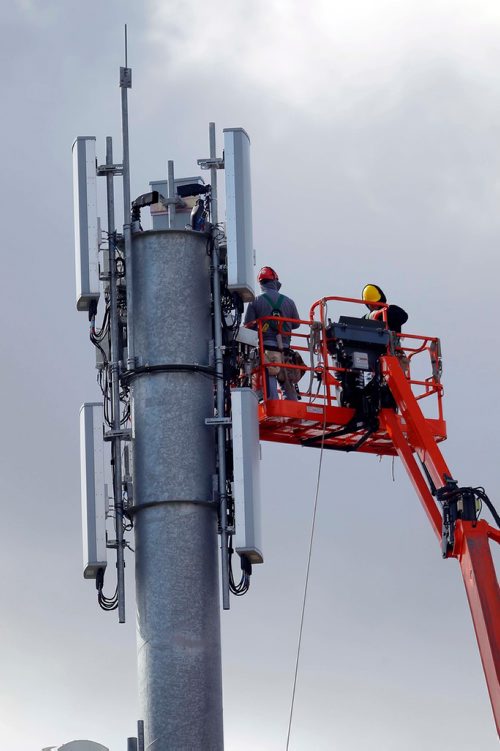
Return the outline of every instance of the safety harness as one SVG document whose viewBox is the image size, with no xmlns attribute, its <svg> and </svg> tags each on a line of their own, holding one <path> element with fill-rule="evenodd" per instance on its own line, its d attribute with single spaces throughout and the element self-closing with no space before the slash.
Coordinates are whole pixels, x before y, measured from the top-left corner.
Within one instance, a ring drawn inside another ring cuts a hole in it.
<svg viewBox="0 0 500 751">
<path fill-rule="evenodd" d="M 284 348 L 283 343 L 282 334 L 280 330 L 278 321 L 266 321 L 262 327 L 263 333 L 270 331 L 275 332 L 278 349 L 282 357 L 282 362 L 287 363 L 304 365 L 299 353 L 294 352 L 289 346 Z M 277 317 L 282 317 L 281 307 L 286 297 L 281 293 L 275 301 L 265 292 L 262 296 L 271 308 L 271 315 Z M 288 368 L 281 368 L 278 374 L 278 381 L 281 383 L 286 382 L 297 390 L 297 383 L 303 373 L 299 370 L 299 378 L 296 378 L 295 372 L 291 375 Z M 297 398 L 301 399 L 299 393 Z"/>
<path fill-rule="evenodd" d="M 281 307 L 284 301 L 285 297 L 283 294 L 280 294 L 276 300 L 277 301 L 273 301 L 271 297 L 265 292 L 262 296 L 271 307 L 271 315 L 277 317 L 281 317 Z M 279 330 L 279 326 L 277 322 L 270 321 L 266 321 L 262 326 L 262 330 L 264 333 L 270 330 L 278 332 Z M 279 346 L 279 339 L 278 344 L 280 350 L 283 348 Z"/>
</svg>

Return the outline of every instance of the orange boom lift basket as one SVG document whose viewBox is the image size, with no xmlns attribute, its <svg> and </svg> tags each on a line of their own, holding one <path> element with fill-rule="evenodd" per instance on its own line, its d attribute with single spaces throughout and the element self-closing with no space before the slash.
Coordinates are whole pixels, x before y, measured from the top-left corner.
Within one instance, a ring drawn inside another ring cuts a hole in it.
<svg viewBox="0 0 500 751">
<path fill-rule="evenodd" d="M 500 531 L 477 517 L 479 505 L 485 501 L 498 523 L 498 515 L 482 488 L 460 487 L 448 467 L 438 445 L 446 438 L 446 424 L 443 416 L 440 341 L 435 337 L 390 332 L 387 327 L 387 304 L 378 304 L 383 313 L 378 321 L 342 315 L 335 321 L 338 311 L 349 305 L 360 317 L 365 309 L 363 300 L 340 297 L 325 297 L 312 304 L 309 321 L 270 317 L 258 320 L 259 353 L 258 364 L 253 370 L 252 382 L 263 393 L 258 409 L 261 440 L 332 450 L 399 456 L 409 476 L 441 546 L 443 557 L 457 559 L 460 564 L 497 727 L 500 733 L 500 598 L 498 582 L 490 549 L 490 541 L 500 543 Z M 277 365 L 265 361 L 262 326 L 271 319 L 279 332 L 291 337 L 291 348 L 300 354 L 302 361 L 285 357 L 278 378 L 301 383 L 297 401 L 267 398 L 266 369 Z M 288 332 L 283 326 L 286 322 L 302 324 L 297 331 Z"/>
</svg>

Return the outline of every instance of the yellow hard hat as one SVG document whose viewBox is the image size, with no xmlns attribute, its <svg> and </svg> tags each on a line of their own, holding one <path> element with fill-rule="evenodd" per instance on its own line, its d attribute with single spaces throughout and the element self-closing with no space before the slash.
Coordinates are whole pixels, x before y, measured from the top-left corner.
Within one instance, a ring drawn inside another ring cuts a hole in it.
<svg viewBox="0 0 500 751">
<path fill-rule="evenodd" d="M 379 286 L 372 284 L 368 284 L 363 288 L 362 295 L 362 299 L 367 303 L 375 302 L 386 303 L 386 299 L 385 295 Z"/>
</svg>

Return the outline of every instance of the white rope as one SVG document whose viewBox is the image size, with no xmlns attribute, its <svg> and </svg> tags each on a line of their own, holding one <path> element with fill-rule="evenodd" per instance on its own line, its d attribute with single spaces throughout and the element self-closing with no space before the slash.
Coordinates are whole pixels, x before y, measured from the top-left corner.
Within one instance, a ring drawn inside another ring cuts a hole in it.
<svg viewBox="0 0 500 751">
<path fill-rule="evenodd" d="M 319 493 L 324 443 L 326 428 L 326 416 L 327 404 L 325 399 L 324 411 L 323 431 L 318 469 L 314 506 L 309 547 L 307 566 L 302 608 L 299 632 L 298 646 L 296 659 L 292 695 L 286 745 L 286 751 L 289 751 L 289 746 L 293 714 L 299 663 L 302 638 L 305 610 L 307 597 L 312 549 L 314 538 L 315 526 Z"/>
</svg>

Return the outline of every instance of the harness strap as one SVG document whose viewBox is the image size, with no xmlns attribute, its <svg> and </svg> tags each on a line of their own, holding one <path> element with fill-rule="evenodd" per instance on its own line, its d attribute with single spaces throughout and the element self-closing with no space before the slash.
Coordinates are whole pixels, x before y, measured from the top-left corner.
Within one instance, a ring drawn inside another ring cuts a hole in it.
<svg viewBox="0 0 500 751">
<path fill-rule="evenodd" d="M 265 292 L 262 296 L 269 304 L 272 310 L 272 315 L 276 315 L 281 313 L 281 307 L 285 298 L 283 294 L 280 294 L 276 300 L 277 301 L 273 301 L 271 297 Z"/>
<path fill-rule="evenodd" d="M 266 292 L 262 296 L 270 306 L 272 310 L 271 314 L 274 316 L 279 317 L 281 313 L 281 307 L 285 298 L 284 294 L 280 294 L 275 302 Z M 279 324 L 271 321 L 266 321 L 263 326 L 262 329 L 264 333 L 270 329 L 275 332 L 279 332 Z M 276 336 L 279 352 L 283 350 L 283 345 L 281 333 L 277 333 Z"/>
</svg>

